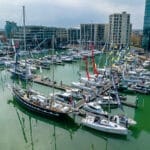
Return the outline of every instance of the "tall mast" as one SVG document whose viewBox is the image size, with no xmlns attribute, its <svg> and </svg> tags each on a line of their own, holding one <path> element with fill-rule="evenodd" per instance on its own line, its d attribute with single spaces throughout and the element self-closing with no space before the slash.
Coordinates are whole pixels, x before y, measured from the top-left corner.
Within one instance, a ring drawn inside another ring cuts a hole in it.
<svg viewBox="0 0 150 150">
<path fill-rule="evenodd" d="M 52 90 L 52 95 L 53 95 L 51 100 L 50 103 L 50 107 L 52 107 L 52 104 L 54 100 L 54 41 L 55 39 L 53 34 L 52 39 L 52 83 L 53 81 L 52 85 L 53 84 L 52 88 L 53 92 Z"/>
<path fill-rule="evenodd" d="M 53 34 L 52 39 L 52 63 L 53 65 L 52 70 L 52 74 L 53 88 L 53 97 L 54 95 L 54 45 L 55 39 Z"/>
<path fill-rule="evenodd" d="M 26 36 L 25 23 L 25 6 L 23 6 L 23 31 L 24 43 L 24 49 L 26 52 Z"/>
<path fill-rule="evenodd" d="M 25 6 L 23 6 L 23 30 L 24 44 L 24 51 L 26 51 L 26 36 L 25 23 Z M 28 72 L 27 74 L 28 70 L 27 67 L 26 56 L 25 59 L 25 63 L 26 73 L 25 74 L 26 78 L 25 76 L 26 80 L 26 89 L 27 87 L 27 76 Z"/>
</svg>

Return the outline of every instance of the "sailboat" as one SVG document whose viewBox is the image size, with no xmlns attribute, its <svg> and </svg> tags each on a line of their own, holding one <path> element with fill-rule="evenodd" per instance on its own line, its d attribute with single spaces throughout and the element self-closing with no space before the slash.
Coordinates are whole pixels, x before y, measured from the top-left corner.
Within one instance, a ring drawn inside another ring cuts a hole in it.
<svg viewBox="0 0 150 150">
<path fill-rule="evenodd" d="M 21 79 L 25 80 L 29 80 L 33 79 L 34 76 L 33 75 L 31 72 L 31 66 L 28 64 L 27 63 L 25 59 L 25 69 L 23 69 L 20 65 L 18 59 L 19 61 L 19 56 L 18 49 L 16 49 L 13 39 L 12 40 L 12 44 L 15 54 L 15 63 L 12 69 L 11 67 L 9 70 L 14 78 L 19 77 Z M 23 5 L 23 21 L 24 31 L 23 29 L 24 33 L 23 31 L 24 37 L 24 49 L 26 53 L 26 40 L 25 25 L 25 8 Z"/>
<path fill-rule="evenodd" d="M 15 86 L 13 86 L 12 90 L 13 94 L 16 99 L 17 102 L 30 111 L 31 111 L 44 116 L 46 117 L 59 116 L 65 116 L 70 115 L 68 114 L 72 112 L 72 108 L 68 105 L 62 102 L 56 100 L 54 101 L 51 99 L 37 92 L 30 89 L 28 90 L 23 90 L 22 88 Z"/>
<path fill-rule="evenodd" d="M 22 88 L 17 86 L 13 86 L 12 89 L 13 96 L 15 97 L 17 102 L 30 111 L 31 111 L 44 116 L 47 117 L 58 116 L 56 117 L 63 116 L 68 116 L 68 114 L 72 112 L 72 107 L 69 105 L 59 101 L 55 100 L 52 98 L 47 97 L 43 95 L 38 92 L 31 89 L 25 89 L 25 90 Z M 54 70 L 53 72 L 53 80 L 54 78 Z M 53 83 L 53 90 L 54 88 L 54 81 Z M 23 9 L 24 11 L 24 6 Z"/>
</svg>

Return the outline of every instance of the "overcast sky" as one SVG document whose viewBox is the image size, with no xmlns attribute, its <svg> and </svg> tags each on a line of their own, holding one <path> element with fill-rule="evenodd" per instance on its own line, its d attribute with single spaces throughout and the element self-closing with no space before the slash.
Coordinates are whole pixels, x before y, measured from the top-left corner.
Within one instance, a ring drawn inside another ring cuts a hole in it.
<svg viewBox="0 0 150 150">
<path fill-rule="evenodd" d="M 144 10 L 145 0 L 0 0 L 0 28 L 4 28 L 5 22 L 7 20 L 16 22 L 18 25 L 22 25 L 22 6 L 24 5 L 26 9 L 26 24 L 29 25 L 41 25 L 45 26 L 68 27 L 73 27 L 78 25 L 81 23 L 108 23 L 109 19 L 108 16 L 112 13 L 119 13 L 123 11 L 126 11 L 131 14 L 131 23 L 133 24 L 133 28 L 136 29 L 141 29 L 143 28 L 143 24 Z"/>
</svg>

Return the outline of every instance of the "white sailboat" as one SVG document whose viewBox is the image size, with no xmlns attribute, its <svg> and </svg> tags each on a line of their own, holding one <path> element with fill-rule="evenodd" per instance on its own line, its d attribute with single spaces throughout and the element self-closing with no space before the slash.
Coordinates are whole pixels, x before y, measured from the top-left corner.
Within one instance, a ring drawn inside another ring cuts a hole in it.
<svg viewBox="0 0 150 150">
<path fill-rule="evenodd" d="M 38 92 L 33 92 L 33 90 L 29 89 L 25 89 L 15 86 L 12 87 L 12 92 L 18 103 L 30 111 L 31 111 L 44 116 L 47 117 L 64 117 L 68 117 L 68 114 L 72 112 L 72 107 L 69 105 L 59 101 L 53 100 L 55 99 L 50 99 L 50 98 L 43 95 Z M 54 80 L 54 67 L 53 69 L 53 82 Z M 53 83 L 53 93 L 54 91 L 54 81 Z M 24 11 L 24 6 L 23 9 Z"/>
<path fill-rule="evenodd" d="M 29 80 L 33 79 L 34 76 L 31 72 L 31 68 L 29 64 L 27 65 L 26 59 L 25 62 L 25 69 L 22 67 L 21 66 L 19 63 L 18 58 L 19 57 L 18 50 L 16 50 L 13 39 L 12 41 L 12 45 L 15 52 L 15 63 L 13 68 L 9 69 L 10 73 L 11 71 L 12 77 L 19 77 L 21 79 L 25 80 Z M 26 38 L 25 23 L 25 8 L 23 5 L 23 27 L 24 43 L 24 51 L 27 52 L 26 49 Z"/>
</svg>

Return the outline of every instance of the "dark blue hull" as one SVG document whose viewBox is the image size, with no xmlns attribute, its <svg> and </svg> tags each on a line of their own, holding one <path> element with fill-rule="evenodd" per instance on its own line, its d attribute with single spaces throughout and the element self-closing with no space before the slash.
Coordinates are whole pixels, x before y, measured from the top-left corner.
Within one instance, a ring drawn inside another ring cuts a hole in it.
<svg viewBox="0 0 150 150">
<path fill-rule="evenodd" d="M 39 106 L 38 106 L 26 101 L 13 89 L 14 97 L 15 97 L 17 102 L 21 105 L 28 110 L 40 115 L 44 116 L 45 117 L 65 117 L 69 116 L 67 114 L 54 111 L 50 110 L 51 109 L 46 109 Z"/>
</svg>

